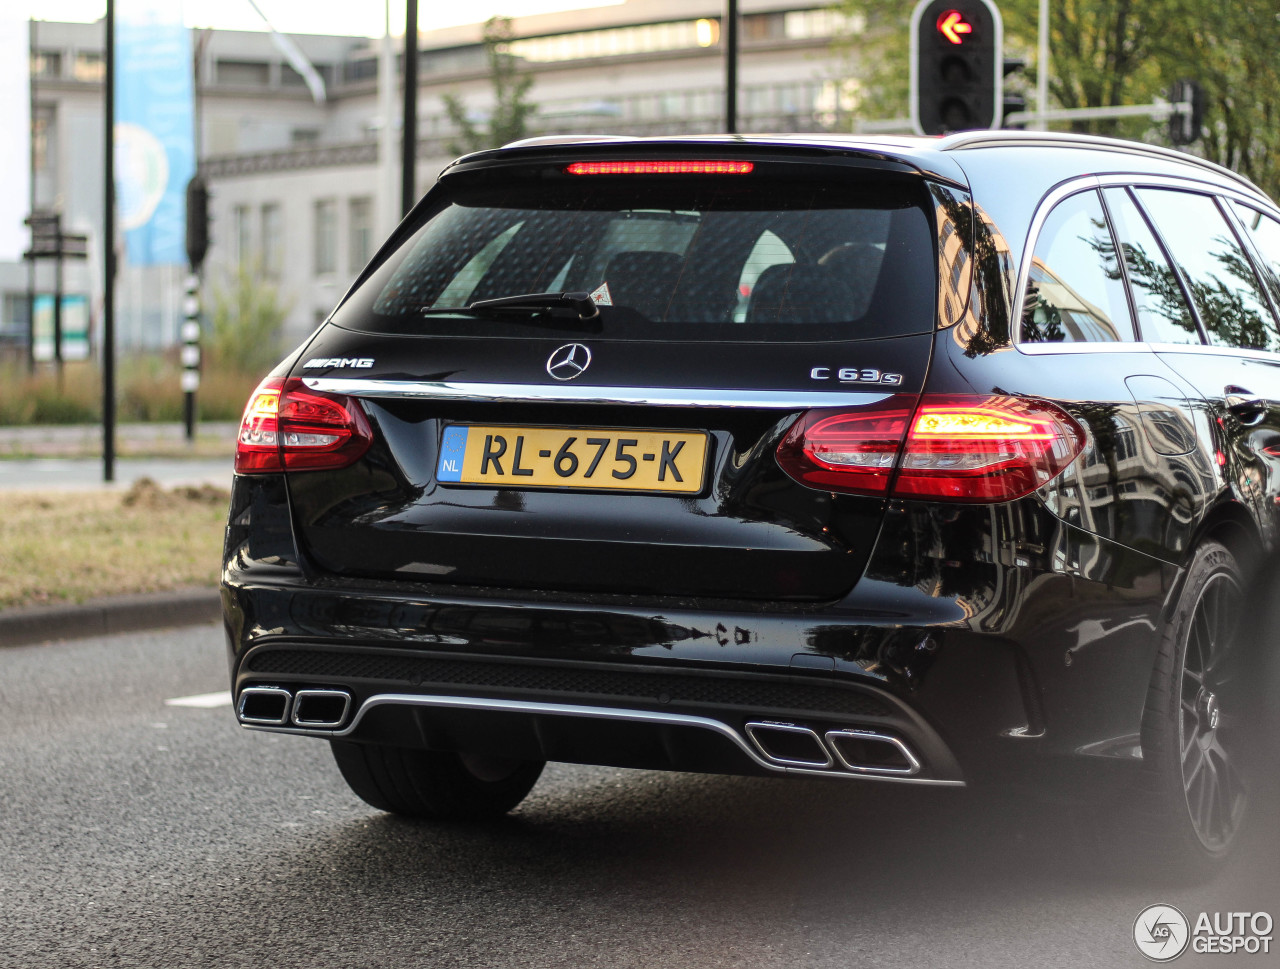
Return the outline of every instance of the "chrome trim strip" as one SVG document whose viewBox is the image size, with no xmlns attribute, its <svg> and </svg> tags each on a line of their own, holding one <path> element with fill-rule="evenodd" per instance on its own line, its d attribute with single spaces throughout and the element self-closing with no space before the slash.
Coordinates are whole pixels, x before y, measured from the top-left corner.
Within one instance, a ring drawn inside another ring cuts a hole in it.
<svg viewBox="0 0 1280 969">
<path fill-rule="evenodd" d="M 1280 354 L 1267 350 L 1196 344 L 1169 344 L 1137 341 L 1133 342 L 1101 343 L 1023 343 L 1017 348 L 1027 355 L 1054 355 L 1059 354 L 1145 352 L 1225 356 L 1250 358 L 1272 365 L 1280 365 Z"/>
<path fill-rule="evenodd" d="M 295 695 L 290 721 L 296 726 L 305 727 L 337 727 L 345 721 L 350 709 L 352 701 L 352 695 L 344 690 L 311 689 L 313 690 L 299 690 Z M 335 720 L 307 720 L 300 718 L 298 711 L 304 698 L 309 697 L 331 698 L 339 695 L 344 701 L 341 715 Z"/>
<path fill-rule="evenodd" d="M 790 410 L 825 407 L 850 407 L 871 405 L 887 399 L 892 394 L 861 391 L 822 391 L 740 390 L 694 388 L 609 387 L 440 381 L 406 381 L 333 377 L 302 377 L 303 383 L 312 390 L 370 398 L 418 398 L 465 401 L 554 402 L 602 405 L 633 404 L 666 407 L 704 406 Z"/>
<path fill-rule="evenodd" d="M 1124 342 L 1069 343 L 1043 342 L 1020 343 L 1016 347 L 1022 352 L 1029 355 L 1053 355 L 1057 354 L 1143 352 L 1148 351 L 1153 347 L 1145 342 L 1128 341 Z M 1195 349 L 1202 349 L 1198 344 Z"/>
<path fill-rule="evenodd" d="M 1148 344 L 1151 350 L 1160 353 L 1204 354 L 1255 359 L 1273 365 L 1280 363 L 1280 354 L 1265 350 L 1257 349 L 1195 344 Z"/>
<path fill-rule="evenodd" d="M 282 726 L 289 722 L 292 702 L 292 696 L 288 690 L 280 687 L 261 686 L 245 687 L 238 697 L 236 706 L 237 716 L 241 723 L 247 725 L 270 726 Z M 246 717 L 244 713 L 245 701 L 251 695 L 282 696 L 284 700 L 283 715 L 279 718 L 254 718 Z"/>
<path fill-rule="evenodd" d="M 844 768 L 857 773 L 903 777 L 915 775 L 921 770 L 921 764 L 910 749 L 897 737 L 872 731 L 851 729 L 829 730 L 825 735 L 826 741 Z M 897 748 L 910 765 L 906 768 L 877 767 L 862 765 L 856 765 L 848 761 L 837 746 L 836 740 L 845 737 L 888 743 Z"/>
<path fill-rule="evenodd" d="M 835 762 L 816 731 L 806 727 L 790 724 L 753 721 L 745 724 L 745 731 L 763 756 L 772 762 L 789 766 L 823 769 L 832 767 Z M 757 734 L 757 730 L 770 730 L 785 733 L 806 734 L 812 737 L 817 749 L 822 753 L 824 760 L 800 760 L 778 757 L 771 754 Z"/>
<path fill-rule="evenodd" d="M 757 765 L 773 773 L 888 781 L 934 786 L 965 787 L 965 781 L 870 774 L 776 766 L 761 758 L 735 729 L 722 722 L 699 716 L 628 709 L 530 701 L 413 694 L 379 694 L 367 698 L 360 706 L 351 724 L 341 731 L 317 730 L 289 727 L 277 727 L 243 724 L 248 729 L 326 738 L 345 737 L 353 733 L 369 711 L 378 707 L 400 705 L 576 717 L 706 729 L 719 734 L 732 742 Z"/>
</svg>

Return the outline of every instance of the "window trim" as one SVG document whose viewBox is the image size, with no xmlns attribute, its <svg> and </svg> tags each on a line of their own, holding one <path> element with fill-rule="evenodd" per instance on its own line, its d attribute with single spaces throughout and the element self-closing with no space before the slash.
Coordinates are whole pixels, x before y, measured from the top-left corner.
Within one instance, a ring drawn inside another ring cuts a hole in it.
<svg viewBox="0 0 1280 969">
<path fill-rule="evenodd" d="M 1079 176 L 1060 183 L 1042 197 L 1031 223 L 1021 258 L 1012 308 L 1013 336 L 1012 347 L 1019 352 L 1031 356 L 1085 353 L 1130 353 L 1135 352 L 1190 353 L 1280 360 L 1280 353 L 1266 350 L 1213 346 L 1205 342 L 1198 345 L 1153 343 L 1144 341 L 1104 343 L 1050 343 L 1023 341 L 1021 321 L 1035 248 L 1045 221 L 1057 204 L 1072 195 L 1093 188 L 1098 190 L 1114 187 L 1134 189 L 1144 187 L 1177 189 L 1241 202 L 1280 222 L 1280 210 L 1269 200 L 1231 187 L 1187 177 L 1121 173 L 1115 174 Z M 1156 238 L 1163 249 L 1165 240 L 1153 229 Z M 1146 219 L 1145 210 L 1139 205 L 1140 211 Z"/>
<path fill-rule="evenodd" d="M 1268 283 L 1268 279 L 1274 280 L 1280 288 L 1280 277 L 1256 242 L 1255 237 L 1234 205 L 1225 204 L 1225 199 L 1218 198 L 1219 208 L 1234 232 L 1238 241 L 1261 284 L 1264 299 L 1270 308 L 1278 330 L 1280 330 L 1280 300 L 1276 295 L 1276 290 Z M 1262 209 L 1249 206 L 1259 213 L 1262 218 L 1269 218 L 1280 225 L 1280 215 L 1271 216 Z"/>
<path fill-rule="evenodd" d="M 1077 186 L 1075 190 L 1063 195 L 1045 208 L 1044 219 L 1039 219 L 1036 228 L 1035 246 L 1039 244 L 1040 235 L 1049 218 L 1064 204 L 1078 195 L 1092 193 L 1104 216 L 1107 231 L 1118 254 L 1119 248 L 1114 226 L 1102 192 L 1098 186 Z M 1094 346 L 1140 342 L 1137 315 L 1128 281 L 1127 272 L 1123 269 L 1124 261 L 1121 257 L 1122 283 L 1125 293 L 1125 304 L 1129 312 L 1130 340 L 1102 341 L 1078 341 L 1079 345 L 1094 347 Z M 1019 314 L 1015 317 L 1018 339 L 1022 338 L 1023 318 L 1021 314 L 1025 307 L 1026 287 L 1030 280 L 1030 273 L 1034 265 L 1035 249 L 1031 247 L 1028 251 L 1026 278 L 1020 287 Z M 1030 346 L 1048 341 L 1025 341 Z"/>
</svg>

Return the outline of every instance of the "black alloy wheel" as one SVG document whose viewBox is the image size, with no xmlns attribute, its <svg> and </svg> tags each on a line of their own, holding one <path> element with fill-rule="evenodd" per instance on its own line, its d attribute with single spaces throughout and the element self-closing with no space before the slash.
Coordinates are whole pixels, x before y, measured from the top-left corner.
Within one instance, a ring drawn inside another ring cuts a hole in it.
<svg viewBox="0 0 1280 969">
<path fill-rule="evenodd" d="M 1238 708 L 1222 701 L 1240 693 L 1232 678 L 1239 673 L 1232 662 L 1244 599 L 1237 578 L 1226 570 L 1213 573 L 1202 587 L 1192 615 L 1188 639 L 1183 656 L 1180 690 L 1179 742 L 1183 786 L 1188 812 L 1196 834 L 1206 849 L 1214 854 L 1228 849 L 1240 825 L 1246 800 L 1240 760 L 1246 726 Z"/>
<path fill-rule="evenodd" d="M 1249 653 L 1239 635 L 1245 602 L 1241 569 L 1231 551 L 1216 541 L 1204 541 L 1192 556 L 1176 608 L 1163 626 L 1142 724 L 1142 779 L 1127 839 L 1152 866 L 1203 872 L 1224 860 L 1238 841 L 1249 799 L 1248 764 L 1249 745 L 1256 742 L 1249 705 L 1243 700 Z"/>
</svg>

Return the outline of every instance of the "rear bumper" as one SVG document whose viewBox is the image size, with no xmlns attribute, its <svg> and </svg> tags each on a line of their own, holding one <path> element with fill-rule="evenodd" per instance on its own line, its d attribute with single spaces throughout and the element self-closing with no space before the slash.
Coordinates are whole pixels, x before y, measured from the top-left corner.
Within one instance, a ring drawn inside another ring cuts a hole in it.
<svg viewBox="0 0 1280 969">
<path fill-rule="evenodd" d="M 246 687 L 344 691 L 352 700 L 341 722 L 321 728 L 289 721 L 259 728 L 354 741 L 634 767 L 766 775 L 792 773 L 950 784 L 1020 783 L 1069 789 L 1133 771 L 1142 763 L 1138 737 L 1165 602 L 1176 585 L 1177 568 L 1050 520 L 1062 540 L 1029 542 L 1027 521 L 1040 528 L 1043 508 L 1031 501 L 990 509 L 952 509 L 937 528 L 929 506 L 891 506 L 867 572 L 850 594 L 837 603 L 770 603 L 505 590 L 322 576 L 301 564 L 289 530 L 287 500 L 266 486 L 232 507 L 222 588 L 233 688 L 238 699 Z M 842 731 L 886 739 L 870 743 L 881 754 L 900 742 L 909 754 L 890 765 L 919 764 L 911 773 L 848 770 L 827 735 Z M 784 724 L 800 737 L 774 757 L 751 736 L 749 723 Z M 948 530 L 959 534 L 967 553 L 946 547 Z"/>
<path fill-rule="evenodd" d="M 764 775 L 796 773 L 958 786 L 964 779 L 952 752 L 923 717 L 889 693 L 844 677 L 751 670 L 704 663 L 600 662 L 397 649 L 366 645 L 307 643 L 274 638 L 247 651 L 234 676 L 237 699 L 251 692 L 294 697 L 317 688 L 350 694 L 350 712 L 320 730 L 290 712 L 288 701 L 280 700 L 278 723 L 263 723 L 238 703 L 242 724 L 259 729 L 374 743 L 639 768 Z"/>
</svg>

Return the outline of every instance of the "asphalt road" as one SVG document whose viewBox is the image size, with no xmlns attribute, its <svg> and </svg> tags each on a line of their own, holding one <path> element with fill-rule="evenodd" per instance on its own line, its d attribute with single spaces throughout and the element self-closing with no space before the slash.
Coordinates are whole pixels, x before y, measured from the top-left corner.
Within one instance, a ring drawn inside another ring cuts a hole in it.
<svg viewBox="0 0 1280 969">
<path fill-rule="evenodd" d="M 1280 850 L 1274 833 L 1258 837 L 1238 862 L 1210 884 L 1191 884 L 1095 864 L 1052 821 L 1029 819 L 1015 804 L 998 809 L 963 792 L 930 792 L 848 782 L 753 780 L 552 765 L 528 800 L 508 820 L 483 827 L 409 823 L 369 809 L 346 791 L 321 741 L 248 732 L 235 727 L 230 709 L 168 706 L 166 699 L 225 690 L 222 633 L 206 627 L 0 651 L 0 959 L 2 967 L 361 966 L 491 967 L 592 966 L 697 969 L 704 967 L 1146 967 L 1130 938 L 1134 919 L 1149 903 L 1170 902 L 1187 911 L 1266 910 L 1280 918 Z M 1195 957 L 1187 954 L 1174 965 L 1275 966 L 1280 956 Z"/>
<path fill-rule="evenodd" d="M 104 487 L 102 459 L 75 458 L 33 458 L 0 460 L 0 492 L 8 490 L 75 491 Z M 230 489 L 232 474 L 232 458 L 217 459 L 159 458 L 125 458 L 116 460 L 114 485 L 107 486 L 125 490 L 140 479 L 146 477 L 167 488 L 190 485 L 198 486 L 206 483 Z"/>
</svg>

